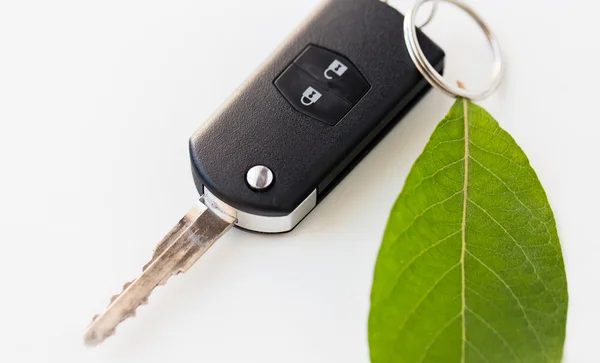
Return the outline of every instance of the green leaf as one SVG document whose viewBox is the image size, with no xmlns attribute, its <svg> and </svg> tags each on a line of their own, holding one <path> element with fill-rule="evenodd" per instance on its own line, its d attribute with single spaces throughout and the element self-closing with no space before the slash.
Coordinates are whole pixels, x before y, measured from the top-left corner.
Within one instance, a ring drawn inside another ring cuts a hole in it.
<svg viewBox="0 0 600 363">
<path fill-rule="evenodd" d="M 513 139 L 485 110 L 469 101 L 459 99 L 436 128 L 424 150 L 415 163 L 391 212 L 375 268 L 369 323 L 369 340 L 372 363 L 455 363 L 560 362 L 564 343 L 568 294 L 565 273 L 554 217 L 545 193 L 526 156 Z"/>
</svg>

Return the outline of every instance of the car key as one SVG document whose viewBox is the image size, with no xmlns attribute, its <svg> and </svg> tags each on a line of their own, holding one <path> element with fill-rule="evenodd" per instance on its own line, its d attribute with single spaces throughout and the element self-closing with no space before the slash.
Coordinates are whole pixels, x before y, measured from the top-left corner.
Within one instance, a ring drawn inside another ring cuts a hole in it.
<svg viewBox="0 0 600 363">
<path fill-rule="evenodd" d="M 246 230 L 264 233 L 281 233 L 290 231 L 316 206 L 423 95 L 430 88 L 412 62 L 403 42 L 403 15 L 380 0 L 325 0 L 309 17 L 191 138 L 189 144 L 193 178 L 201 197 L 199 203 L 159 242 L 149 263 L 144 266 L 142 274 L 124 287 L 120 294 L 114 296 L 106 310 L 94 318 L 84 333 L 84 341 L 90 345 L 98 344 L 113 333 L 120 322 L 135 313 L 135 309 L 146 302 L 152 290 L 173 275 L 187 270 L 224 233 L 233 225 Z M 444 52 L 423 34 L 419 32 L 420 44 L 426 56 L 439 72 L 443 70 Z"/>
</svg>

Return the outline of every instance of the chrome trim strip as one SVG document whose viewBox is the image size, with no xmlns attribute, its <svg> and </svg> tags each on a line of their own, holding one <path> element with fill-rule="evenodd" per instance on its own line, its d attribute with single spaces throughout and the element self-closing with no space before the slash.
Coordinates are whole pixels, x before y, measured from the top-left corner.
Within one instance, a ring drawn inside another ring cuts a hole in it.
<svg viewBox="0 0 600 363">
<path fill-rule="evenodd" d="M 285 216 L 264 216 L 249 213 L 235 209 L 219 199 L 206 188 L 204 186 L 204 197 L 208 206 L 213 205 L 219 209 L 237 219 L 236 225 L 242 228 L 253 231 L 265 233 L 281 233 L 290 231 L 316 206 L 317 200 L 317 191 L 316 189 L 291 213 Z"/>
</svg>

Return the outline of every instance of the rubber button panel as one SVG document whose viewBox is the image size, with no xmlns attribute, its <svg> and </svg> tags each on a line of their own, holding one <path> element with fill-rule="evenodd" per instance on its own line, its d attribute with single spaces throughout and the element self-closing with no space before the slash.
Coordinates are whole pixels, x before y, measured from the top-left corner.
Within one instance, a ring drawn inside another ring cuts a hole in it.
<svg viewBox="0 0 600 363">
<path fill-rule="evenodd" d="M 313 45 L 309 45 L 296 59 L 294 63 L 314 77 L 319 81 L 327 85 L 331 90 L 351 103 L 356 104 L 369 89 L 370 85 L 355 66 L 346 58 L 329 50 Z"/>
<path fill-rule="evenodd" d="M 304 70 L 292 63 L 275 81 L 275 85 L 291 105 L 299 111 L 311 117 L 330 125 L 334 125 L 346 115 L 353 105 L 345 100 L 330 89 L 327 85 L 320 82 Z"/>
<path fill-rule="evenodd" d="M 332 51 L 310 44 L 275 81 L 275 85 L 291 105 L 299 111 L 313 118 L 333 126 L 339 122 L 345 115 L 366 93 L 369 89 L 370 85 L 357 68 L 346 58 Z"/>
</svg>

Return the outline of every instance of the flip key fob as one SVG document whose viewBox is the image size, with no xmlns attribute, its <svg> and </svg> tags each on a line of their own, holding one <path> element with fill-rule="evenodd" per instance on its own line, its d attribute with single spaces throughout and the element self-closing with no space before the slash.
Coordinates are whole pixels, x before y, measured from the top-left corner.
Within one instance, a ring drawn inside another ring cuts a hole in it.
<svg viewBox="0 0 600 363">
<path fill-rule="evenodd" d="M 430 88 L 412 63 L 403 41 L 403 15 L 379 0 L 326 0 L 275 52 L 211 118 L 190 140 L 190 150 L 194 180 L 200 193 L 205 195 L 205 200 L 237 218 L 236 226 L 249 230 L 267 233 L 285 232 L 293 229 Z M 418 39 L 425 54 L 440 74 L 443 70 L 444 52 L 421 32 Z"/>
</svg>

